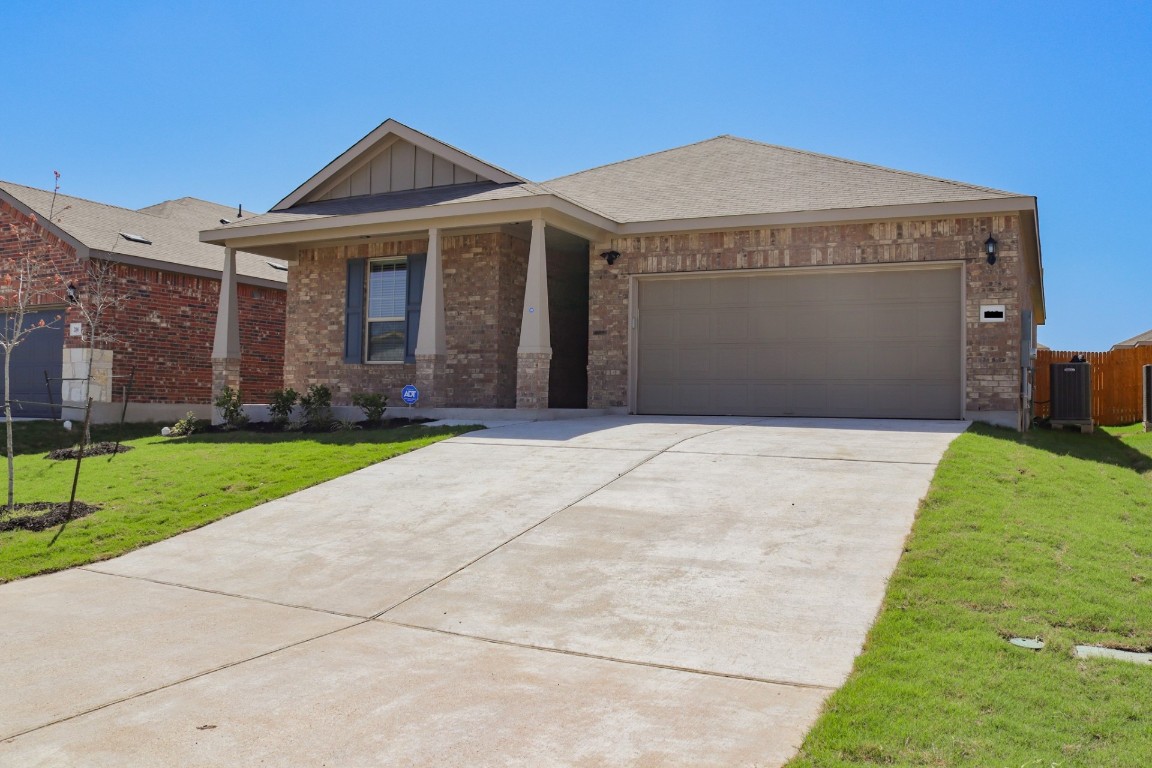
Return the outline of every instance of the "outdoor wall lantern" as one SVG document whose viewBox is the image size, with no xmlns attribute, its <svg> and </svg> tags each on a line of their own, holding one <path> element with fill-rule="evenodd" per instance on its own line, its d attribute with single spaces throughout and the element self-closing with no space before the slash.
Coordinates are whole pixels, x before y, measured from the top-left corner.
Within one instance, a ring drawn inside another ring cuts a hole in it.
<svg viewBox="0 0 1152 768">
<path fill-rule="evenodd" d="M 73 283 L 69 282 L 66 287 L 66 298 L 69 303 L 74 304 L 78 303 L 77 287 Z"/>
<path fill-rule="evenodd" d="M 984 243 L 984 248 L 987 258 L 987 263 L 990 265 L 994 265 L 997 260 L 997 251 L 998 243 L 996 239 L 990 234 L 988 238 Z"/>
<path fill-rule="evenodd" d="M 608 265 L 613 265 L 618 258 L 619 258 L 621 254 L 614 250 L 601 253 L 601 257 L 605 259 Z"/>
</svg>

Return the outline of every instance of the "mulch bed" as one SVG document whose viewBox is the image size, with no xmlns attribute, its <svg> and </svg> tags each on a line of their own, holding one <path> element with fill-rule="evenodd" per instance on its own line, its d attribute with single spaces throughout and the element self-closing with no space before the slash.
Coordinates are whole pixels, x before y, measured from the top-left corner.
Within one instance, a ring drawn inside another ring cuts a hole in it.
<svg viewBox="0 0 1152 768">
<path fill-rule="evenodd" d="M 132 447 L 112 442 L 99 442 L 88 445 L 84 452 L 84 457 L 123 453 L 133 449 Z M 72 447 L 53 450 L 47 454 L 44 458 L 55 460 L 73 460 L 79 457 L 80 447 Z"/>
<path fill-rule="evenodd" d="M 290 431 L 313 433 L 324 433 L 333 431 L 332 427 L 314 428 L 306 426 L 293 430 L 286 430 L 282 425 L 267 421 L 247 422 L 239 431 L 265 433 L 282 433 Z M 428 422 L 431 419 L 385 418 L 376 423 L 370 423 L 366 421 L 356 422 L 356 427 L 365 430 L 377 430 L 390 429 Z M 226 425 L 208 425 L 202 420 L 197 427 L 195 434 L 228 432 L 238 430 Z"/>
<path fill-rule="evenodd" d="M 31 531 L 41 531 L 60 524 L 89 515 L 99 510 L 98 506 L 76 501 L 73 506 L 72 516 L 68 514 L 69 502 L 35 502 L 14 505 L 14 511 L 10 516 L 0 502 L 0 533 L 20 529 Z"/>
</svg>

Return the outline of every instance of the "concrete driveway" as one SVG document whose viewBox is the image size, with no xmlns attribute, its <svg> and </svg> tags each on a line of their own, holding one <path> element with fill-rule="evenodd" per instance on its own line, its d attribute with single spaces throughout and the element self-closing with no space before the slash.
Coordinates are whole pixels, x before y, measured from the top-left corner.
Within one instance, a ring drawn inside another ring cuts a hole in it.
<svg viewBox="0 0 1152 768">
<path fill-rule="evenodd" d="M 508 425 L 442 442 L 105 563 L 0 586 L 0 764 L 28 766 L 282 765 L 573 766 L 775 766 L 792 756 L 828 694 L 844 682 L 872 621 L 938 459 L 964 422 L 604 417 Z"/>
</svg>

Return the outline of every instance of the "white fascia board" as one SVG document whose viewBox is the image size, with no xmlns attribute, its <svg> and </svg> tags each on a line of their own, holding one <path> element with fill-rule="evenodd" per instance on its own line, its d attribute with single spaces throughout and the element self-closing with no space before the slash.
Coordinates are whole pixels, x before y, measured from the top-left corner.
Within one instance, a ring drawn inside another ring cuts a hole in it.
<svg viewBox="0 0 1152 768">
<path fill-rule="evenodd" d="M 34 217 L 37 223 L 44 227 L 54 235 L 74 248 L 78 259 L 82 261 L 90 258 L 90 248 L 46 216 L 36 211 L 4 190 L 0 188 L 0 198 L 24 215 L 30 217 Z"/>
<path fill-rule="evenodd" d="M 823 224 L 864 222 L 881 220 L 1012 213 L 1035 209 L 1035 197 L 1009 197 L 979 200 L 837 209 L 742 215 L 632 222 L 620 224 L 617 229 L 619 236 L 626 236 L 695 231 L 710 231 L 767 227 L 816 225 Z"/>
<path fill-rule="evenodd" d="M 290 194 L 272 207 L 272 211 L 283 210 L 295 205 L 330 181 L 365 153 L 371 150 L 387 136 L 392 134 L 472 172 L 499 183 L 525 182 L 526 180 L 485 162 L 390 118 L 384 122 L 298 187 Z"/>
<path fill-rule="evenodd" d="M 422 231 L 434 226 L 445 229 L 520 221 L 539 216 L 548 219 L 548 211 L 558 214 L 591 235 L 601 236 L 614 234 L 618 225 L 612 221 L 553 195 L 534 195 L 507 199 L 439 205 L 416 209 L 311 218 L 303 220 L 202 231 L 199 240 L 242 250 L 252 247 L 325 240 L 364 234 L 387 234 Z"/>
</svg>

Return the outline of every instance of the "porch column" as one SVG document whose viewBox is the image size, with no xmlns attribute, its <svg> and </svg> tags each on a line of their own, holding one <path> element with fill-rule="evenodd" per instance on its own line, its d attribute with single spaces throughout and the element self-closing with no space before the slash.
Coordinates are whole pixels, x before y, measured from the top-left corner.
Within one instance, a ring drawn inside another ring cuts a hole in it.
<svg viewBox="0 0 1152 768">
<path fill-rule="evenodd" d="M 212 356 L 212 398 L 215 399 L 226 386 L 239 390 L 241 353 L 238 314 L 235 250 L 231 248 L 224 248 L 224 265 L 221 277 L 220 293 Z M 218 420 L 219 416 L 214 411 L 213 420 Z"/>
<path fill-rule="evenodd" d="M 440 233 L 438 228 L 429 228 L 428 241 L 420 317 L 415 354 L 418 380 L 422 391 L 421 398 L 429 407 L 443 407 L 446 403 L 443 390 L 443 375 L 446 362 L 446 322 L 443 283 L 442 257 Z"/>
<path fill-rule="evenodd" d="M 532 226 L 520 340 L 518 349 L 517 386 L 517 408 L 534 409 L 547 408 L 549 403 L 549 376 L 551 355 L 547 274 L 546 270 L 545 221 L 539 218 L 532 220 Z"/>
</svg>

